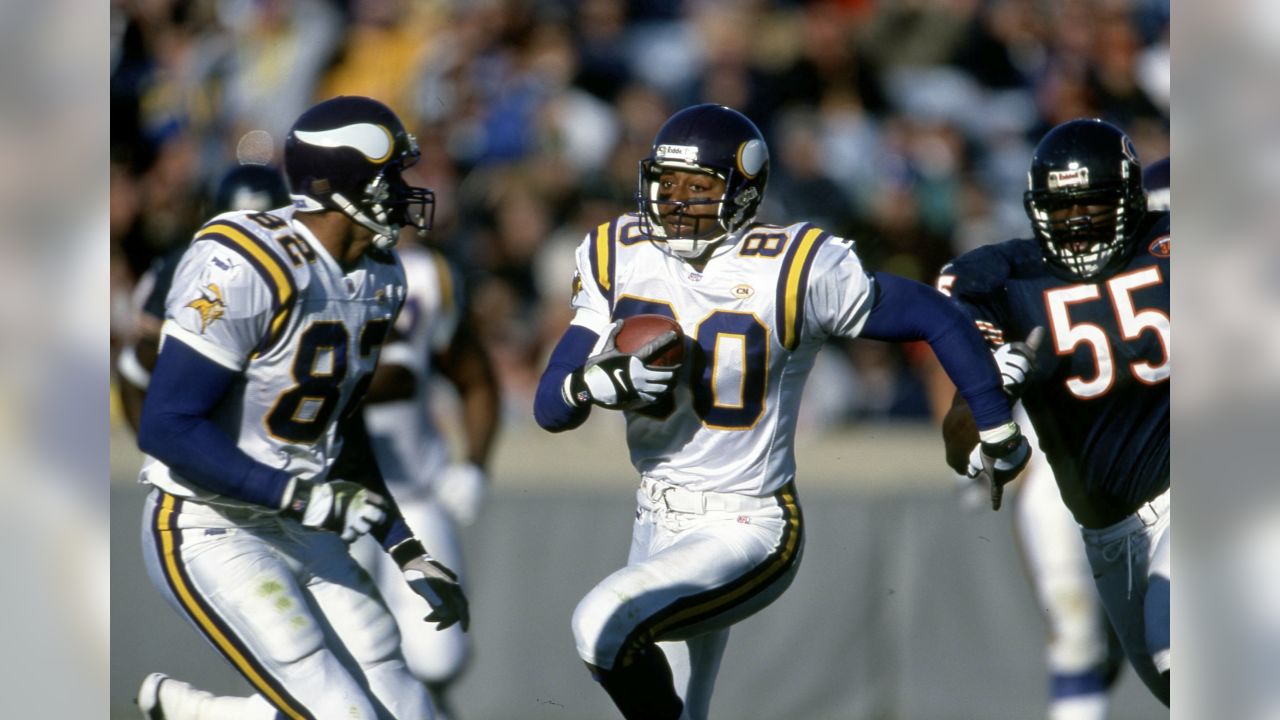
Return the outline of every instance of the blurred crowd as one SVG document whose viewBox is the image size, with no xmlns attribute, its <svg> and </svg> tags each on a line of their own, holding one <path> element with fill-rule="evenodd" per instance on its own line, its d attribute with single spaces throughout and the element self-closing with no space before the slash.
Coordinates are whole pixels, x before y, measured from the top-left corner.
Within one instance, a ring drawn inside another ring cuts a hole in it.
<svg viewBox="0 0 1280 720">
<path fill-rule="evenodd" d="M 1131 134 L 1145 163 L 1169 154 L 1169 0 L 823 0 L 818 2 L 687 0 L 113 0 L 111 54 L 111 233 L 113 345 L 132 337 L 134 283 L 157 255 L 187 242 L 207 211 L 211 183 L 235 161 L 236 142 L 249 130 L 265 130 L 274 138 L 277 163 L 290 122 L 314 101 L 339 94 L 369 94 L 393 107 L 417 136 L 423 152 L 416 181 L 435 190 L 438 202 L 431 242 L 456 262 L 467 282 L 473 321 L 498 365 L 509 412 L 527 416 L 542 360 L 568 320 L 573 248 L 590 228 L 633 207 L 639 162 L 665 117 L 688 104 L 718 101 L 755 120 L 770 142 L 772 173 L 760 221 L 784 224 L 806 220 L 855 241 L 866 266 L 930 282 L 945 260 L 977 245 L 1030 235 L 1021 200 L 1031 149 L 1049 127 L 1075 117 L 1103 117 Z M 831 421 L 923 417 L 929 414 L 931 352 L 926 348 L 855 340 L 823 355 L 831 369 L 812 382 L 827 388 L 813 410 Z"/>
</svg>

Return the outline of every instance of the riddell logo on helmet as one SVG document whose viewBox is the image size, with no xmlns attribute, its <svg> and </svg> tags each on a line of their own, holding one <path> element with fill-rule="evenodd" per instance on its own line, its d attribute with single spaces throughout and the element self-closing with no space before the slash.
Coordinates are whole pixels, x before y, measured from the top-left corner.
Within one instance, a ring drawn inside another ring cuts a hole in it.
<svg viewBox="0 0 1280 720">
<path fill-rule="evenodd" d="M 672 160 L 694 164 L 698 162 L 699 148 L 695 146 L 668 145 L 664 144 L 657 147 L 655 151 L 655 157 L 659 162 L 664 161 Z"/>
<path fill-rule="evenodd" d="M 1048 189 L 1053 190 L 1075 187 L 1087 187 L 1089 184 L 1089 172 L 1087 167 L 1077 169 L 1057 171 L 1052 171 L 1048 173 Z"/>
</svg>

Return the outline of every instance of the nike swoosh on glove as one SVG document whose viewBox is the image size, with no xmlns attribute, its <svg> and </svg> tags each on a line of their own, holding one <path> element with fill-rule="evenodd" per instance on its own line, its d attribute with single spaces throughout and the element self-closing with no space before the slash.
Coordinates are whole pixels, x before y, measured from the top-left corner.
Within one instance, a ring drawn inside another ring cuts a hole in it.
<svg viewBox="0 0 1280 720">
<path fill-rule="evenodd" d="M 605 339 L 602 350 L 589 358 L 582 369 L 568 375 L 561 393 L 568 404 L 576 406 L 588 401 L 609 409 L 620 410 L 636 409 L 655 402 L 674 388 L 676 372 L 681 366 L 659 367 L 645 365 L 641 358 L 649 358 L 657 355 L 673 342 L 680 342 L 680 336 L 674 331 L 666 332 L 647 343 L 632 354 L 621 353 L 616 347 L 615 338 L 622 325 L 620 320 L 614 323 Z"/>
</svg>

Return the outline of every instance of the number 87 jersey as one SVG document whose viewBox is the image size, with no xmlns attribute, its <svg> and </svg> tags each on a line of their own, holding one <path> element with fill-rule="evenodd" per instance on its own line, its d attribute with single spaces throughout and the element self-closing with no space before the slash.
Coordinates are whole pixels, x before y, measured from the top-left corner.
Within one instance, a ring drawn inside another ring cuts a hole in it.
<svg viewBox="0 0 1280 720">
<path fill-rule="evenodd" d="M 397 256 L 390 252 L 368 251 L 350 268 L 341 268 L 303 224 L 293 221 L 294 208 L 288 207 L 266 212 L 234 212 L 217 216 L 200 230 L 179 263 L 167 299 L 161 342 L 177 339 L 214 362 L 241 374 L 212 418 L 254 460 L 307 479 L 323 480 L 342 446 L 336 428 L 346 411 L 360 400 L 375 368 L 379 349 L 405 297 L 405 278 Z M 141 479 L 175 495 L 213 500 L 208 492 L 173 473 L 157 460 L 148 457 Z"/>
<path fill-rule="evenodd" d="M 1153 215 L 1133 244 L 1130 258 L 1110 274 L 1087 281 L 1054 275 L 1034 240 L 1017 240 L 980 247 L 944 266 L 936 284 L 968 313 L 991 347 L 1024 339 L 1036 325 L 1047 332 L 1037 354 L 1034 375 L 1027 381 L 1022 400 L 1069 506 L 1076 511 L 1079 503 L 1135 508 L 1169 479 L 1169 409 L 1170 347 L 1169 278 L 1170 234 L 1168 214 Z"/>
</svg>

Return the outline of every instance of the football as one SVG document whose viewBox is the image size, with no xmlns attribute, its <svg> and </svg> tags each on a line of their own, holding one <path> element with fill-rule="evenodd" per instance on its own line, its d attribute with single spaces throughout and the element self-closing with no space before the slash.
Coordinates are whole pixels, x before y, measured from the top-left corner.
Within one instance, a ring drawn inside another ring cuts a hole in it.
<svg viewBox="0 0 1280 720">
<path fill-rule="evenodd" d="M 683 333 L 678 323 L 672 319 L 659 314 L 640 314 L 625 318 L 615 338 L 616 347 L 621 353 L 634 354 L 647 343 L 669 331 L 676 332 L 676 341 L 671 343 L 656 354 L 646 358 L 640 358 L 645 364 L 658 367 L 673 367 L 681 364 L 684 358 L 684 350 Z"/>
</svg>

